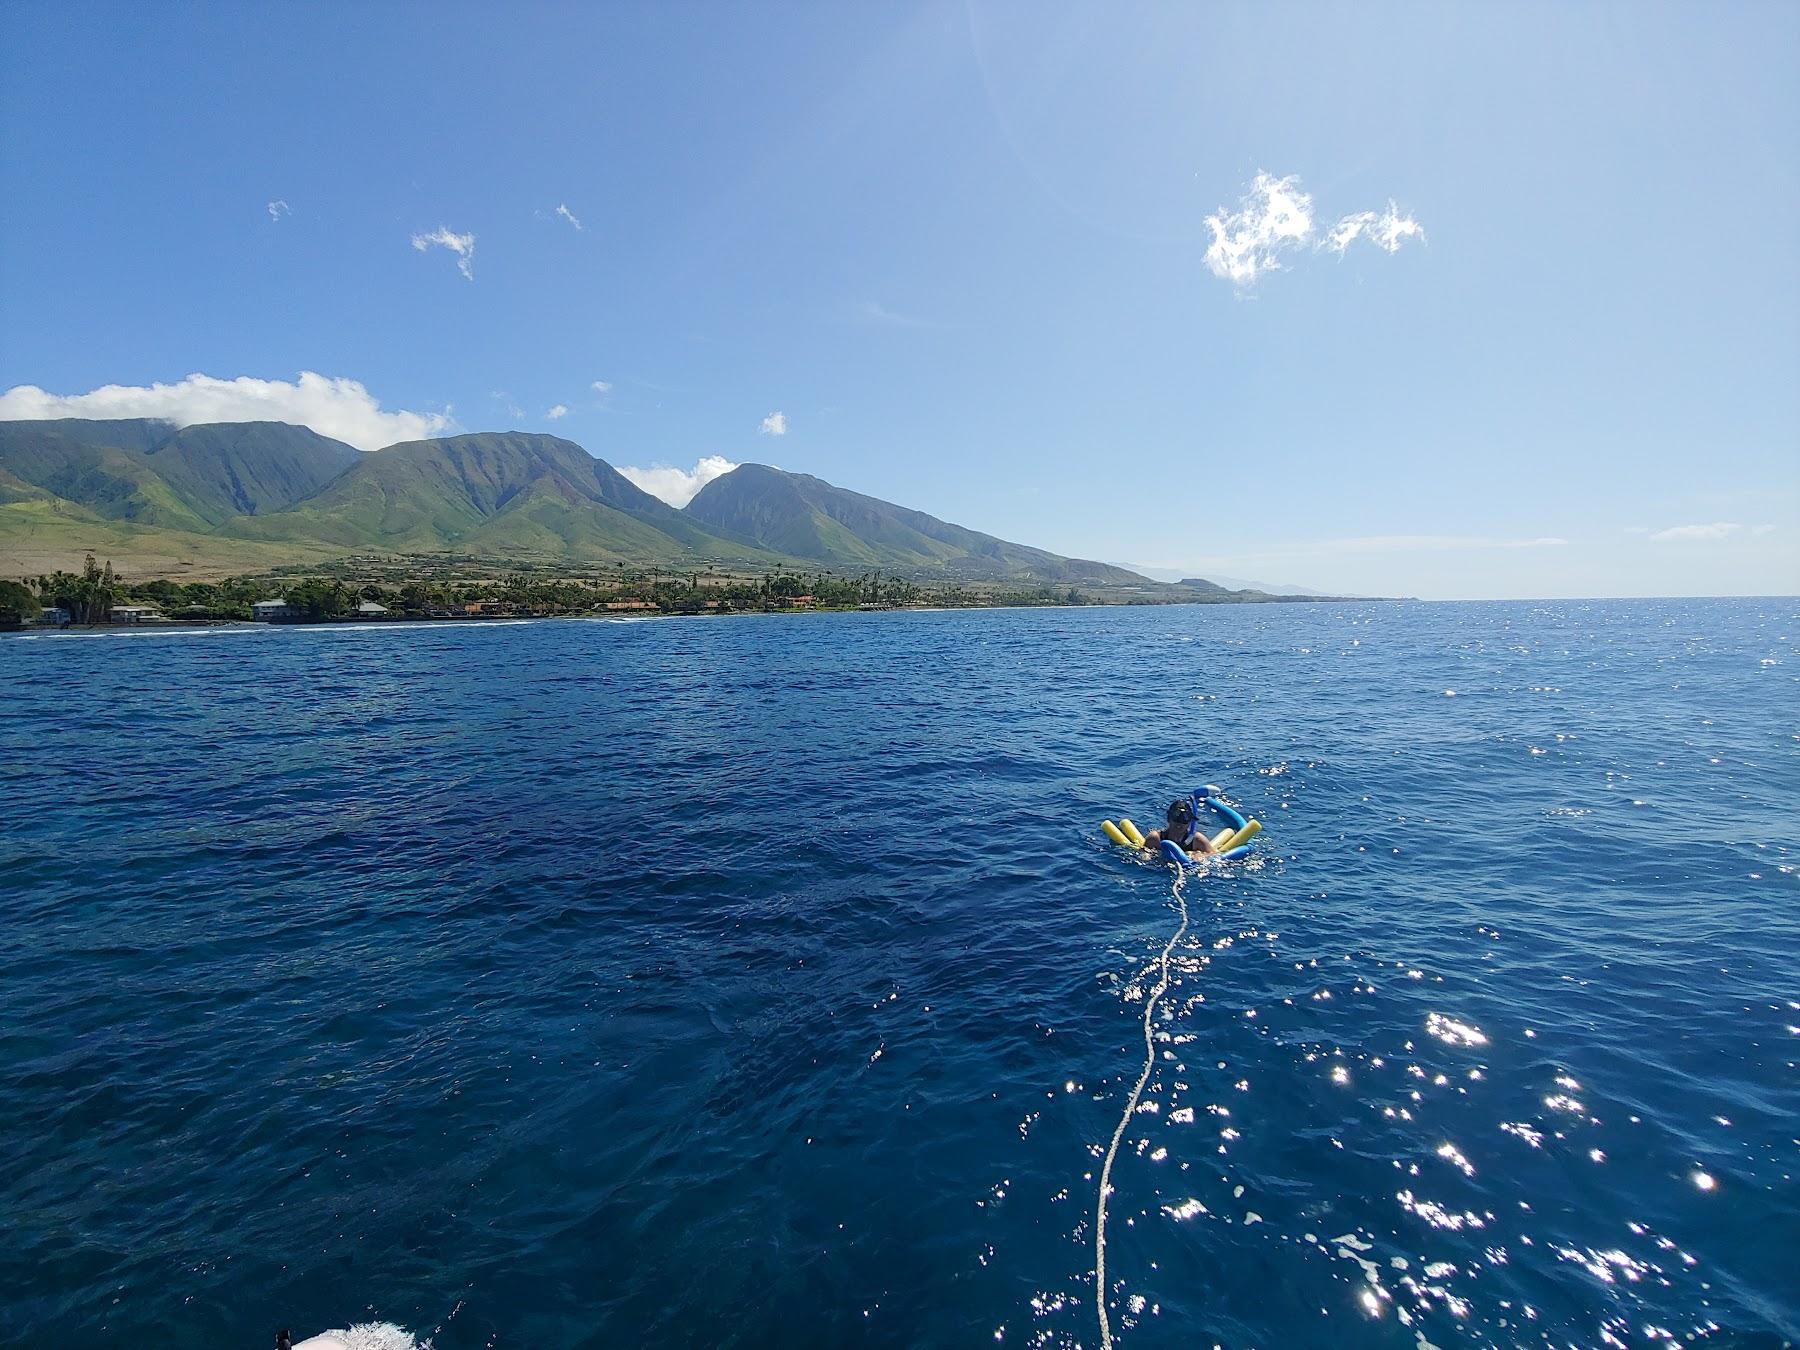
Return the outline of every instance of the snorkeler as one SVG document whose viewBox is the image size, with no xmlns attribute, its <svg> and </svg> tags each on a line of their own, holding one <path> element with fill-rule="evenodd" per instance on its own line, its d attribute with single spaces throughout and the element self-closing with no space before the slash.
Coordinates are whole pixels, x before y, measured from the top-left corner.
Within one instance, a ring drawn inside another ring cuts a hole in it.
<svg viewBox="0 0 1800 1350">
<path fill-rule="evenodd" d="M 1178 798 L 1169 805 L 1167 812 L 1167 823 L 1164 829 L 1151 831 L 1145 837 L 1145 847 L 1154 851 L 1164 839 L 1174 843 L 1193 859 L 1217 852 L 1212 842 L 1199 827 L 1193 802 L 1187 798 Z"/>
</svg>

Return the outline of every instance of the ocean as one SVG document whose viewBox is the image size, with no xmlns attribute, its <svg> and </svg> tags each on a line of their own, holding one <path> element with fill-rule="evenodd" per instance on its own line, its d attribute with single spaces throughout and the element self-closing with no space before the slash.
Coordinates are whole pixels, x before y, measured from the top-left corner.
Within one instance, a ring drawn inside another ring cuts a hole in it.
<svg viewBox="0 0 1800 1350">
<path fill-rule="evenodd" d="M 20 1346 L 258 1346 L 350 1327 L 364 1344 L 462 1346 L 1772 1346 L 1800 1338 L 1800 695 L 1799 602 L 1770 600 L 1211 606 L 10 635 L 0 645 L 0 1338 Z M 1209 782 L 1266 827 L 1252 858 L 1184 878 L 1106 843 L 1103 816 L 1157 824 L 1167 800 Z M 1115 1133 L 1104 1255 L 1107 1328 L 1095 1300 L 1097 1182 Z"/>
</svg>

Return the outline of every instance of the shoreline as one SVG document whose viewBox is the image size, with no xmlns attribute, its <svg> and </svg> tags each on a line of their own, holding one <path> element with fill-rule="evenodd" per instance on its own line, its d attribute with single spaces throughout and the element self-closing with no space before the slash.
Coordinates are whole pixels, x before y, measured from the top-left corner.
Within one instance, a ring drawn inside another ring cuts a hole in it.
<svg viewBox="0 0 1800 1350">
<path fill-rule="evenodd" d="M 1071 611 L 1238 607 L 1268 604 L 1260 601 L 1223 602 L 1194 600 L 1136 604 L 1018 604 L 855 607 L 814 606 L 780 609 L 634 611 L 549 614 L 492 614 L 457 616 L 412 615 L 370 619 L 350 616 L 302 620 L 206 619 L 153 621 L 122 624 L 25 625 L 15 628 L 0 628 L 0 638 L 52 635 L 85 636 L 134 633 L 162 633 L 249 630 L 488 626 L 557 621 L 628 622 L 680 619 L 772 618 L 833 615 L 922 614 L 1010 611 Z M 1367 598 L 1329 597 L 1285 604 L 1420 603 L 1412 598 Z"/>
</svg>

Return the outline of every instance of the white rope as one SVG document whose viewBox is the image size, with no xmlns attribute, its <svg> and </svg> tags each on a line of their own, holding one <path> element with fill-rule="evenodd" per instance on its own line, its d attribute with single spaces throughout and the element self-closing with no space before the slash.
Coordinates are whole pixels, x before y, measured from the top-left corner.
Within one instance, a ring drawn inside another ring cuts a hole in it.
<svg viewBox="0 0 1800 1350">
<path fill-rule="evenodd" d="M 1113 1344 L 1107 1309 L 1105 1229 L 1111 1172 L 1120 1143 L 1154 1066 L 1154 1046 L 1152 1020 L 1158 1003 L 1169 985 L 1169 956 L 1188 926 L 1188 913 L 1183 892 L 1186 868 L 1178 868 L 1172 893 L 1180 911 L 1180 924 L 1160 954 L 1160 979 L 1146 1001 L 1143 1022 L 1146 1055 L 1142 1070 L 1128 1098 L 1105 1155 L 1100 1178 L 1096 1210 L 1095 1243 L 1096 1254 L 1095 1297 L 1103 1350 L 1110 1350 Z"/>
</svg>

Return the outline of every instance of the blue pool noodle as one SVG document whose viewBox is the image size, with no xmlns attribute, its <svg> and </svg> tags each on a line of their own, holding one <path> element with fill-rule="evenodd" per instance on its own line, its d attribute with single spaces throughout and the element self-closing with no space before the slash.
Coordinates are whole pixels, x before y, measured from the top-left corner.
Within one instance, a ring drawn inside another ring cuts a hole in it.
<svg viewBox="0 0 1800 1350">
<path fill-rule="evenodd" d="M 1251 850 L 1251 844 L 1244 844 L 1227 851 L 1203 856 L 1199 859 L 1191 858 L 1181 847 L 1166 839 L 1158 845 L 1165 860 L 1180 866 L 1196 866 L 1209 857 L 1224 860 L 1233 860 L 1247 855 Z M 1238 831 L 1247 826 L 1246 818 L 1234 808 L 1212 796 L 1213 789 L 1208 788 L 1191 795 L 1197 809 L 1201 804 L 1212 808 Z"/>
</svg>

